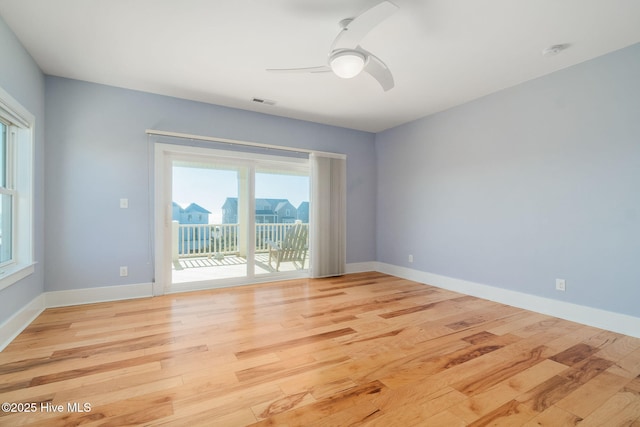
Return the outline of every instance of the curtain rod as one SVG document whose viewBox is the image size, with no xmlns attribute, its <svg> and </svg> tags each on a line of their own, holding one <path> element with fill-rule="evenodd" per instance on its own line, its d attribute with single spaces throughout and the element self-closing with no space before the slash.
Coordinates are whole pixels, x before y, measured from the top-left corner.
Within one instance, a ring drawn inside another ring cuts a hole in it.
<svg viewBox="0 0 640 427">
<path fill-rule="evenodd" d="M 195 140 L 210 142 L 224 143 L 233 145 L 248 146 L 258 148 L 286 151 L 299 153 L 319 155 L 325 157 L 329 157 L 346 159 L 346 154 L 339 153 L 325 152 L 300 148 L 293 148 L 284 146 L 236 140 L 223 138 L 197 135 L 182 133 L 149 129 L 144 132 L 148 135 L 161 136 Z"/>
</svg>

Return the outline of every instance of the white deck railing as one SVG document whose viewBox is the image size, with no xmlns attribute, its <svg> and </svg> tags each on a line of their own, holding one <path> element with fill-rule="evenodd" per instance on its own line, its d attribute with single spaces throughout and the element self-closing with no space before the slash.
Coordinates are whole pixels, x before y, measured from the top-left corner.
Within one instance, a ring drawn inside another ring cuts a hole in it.
<svg viewBox="0 0 640 427">
<path fill-rule="evenodd" d="M 228 255 L 238 255 L 240 251 L 238 243 L 239 224 L 210 224 L 194 225 L 179 224 L 174 220 L 173 245 L 174 258 L 214 256 L 215 254 Z M 268 251 L 267 241 L 282 241 L 288 229 L 295 224 L 289 223 L 264 223 L 255 225 L 256 244 L 255 253 Z M 308 227 L 308 223 L 303 225 Z"/>
</svg>

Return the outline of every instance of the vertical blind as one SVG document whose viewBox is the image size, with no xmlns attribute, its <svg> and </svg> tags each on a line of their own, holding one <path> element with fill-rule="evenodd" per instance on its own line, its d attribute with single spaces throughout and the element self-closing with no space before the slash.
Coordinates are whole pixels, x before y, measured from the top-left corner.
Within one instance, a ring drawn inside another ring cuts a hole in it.
<svg viewBox="0 0 640 427">
<path fill-rule="evenodd" d="M 346 159 L 315 153 L 311 153 L 310 162 L 312 179 L 311 200 L 310 243 L 311 248 L 310 259 L 311 277 L 315 278 L 341 275 L 345 273 L 346 267 Z"/>
</svg>

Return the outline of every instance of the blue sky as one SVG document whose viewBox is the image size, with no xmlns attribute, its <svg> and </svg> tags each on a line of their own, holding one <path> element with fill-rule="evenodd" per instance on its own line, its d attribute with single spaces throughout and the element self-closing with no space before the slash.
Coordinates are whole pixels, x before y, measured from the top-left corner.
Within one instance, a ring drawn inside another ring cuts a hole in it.
<svg viewBox="0 0 640 427">
<path fill-rule="evenodd" d="M 174 166 L 173 171 L 173 200 L 184 208 L 193 202 L 198 204 L 211 212 L 209 223 L 221 223 L 221 208 L 227 197 L 238 197 L 237 175 L 235 171 L 189 167 L 182 167 Z M 309 200 L 309 178 L 303 176 L 256 173 L 256 198 L 279 198 L 288 199 L 297 208 L 301 202 Z"/>
</svg>

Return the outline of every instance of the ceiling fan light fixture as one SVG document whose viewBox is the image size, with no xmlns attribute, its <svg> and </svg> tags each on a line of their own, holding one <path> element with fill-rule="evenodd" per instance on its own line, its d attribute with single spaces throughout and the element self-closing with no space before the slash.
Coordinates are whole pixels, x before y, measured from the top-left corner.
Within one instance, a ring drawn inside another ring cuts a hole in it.
<svg viewBox="0 0 640 427">
<path fill-rule="evenodd" d="M 344 51 L 340 51 L 331 55 L 329 64 L 333 72 L 339 77 L 346 79 L 356 77 L 364 68 L 366 58 L 363 54 L 357 51 L 349 50 Z"/>
</svg>

